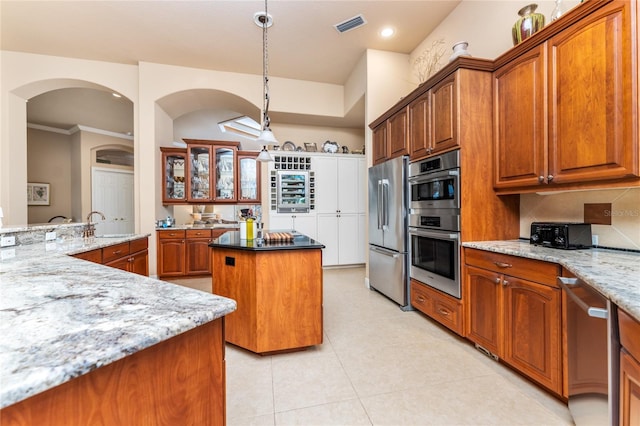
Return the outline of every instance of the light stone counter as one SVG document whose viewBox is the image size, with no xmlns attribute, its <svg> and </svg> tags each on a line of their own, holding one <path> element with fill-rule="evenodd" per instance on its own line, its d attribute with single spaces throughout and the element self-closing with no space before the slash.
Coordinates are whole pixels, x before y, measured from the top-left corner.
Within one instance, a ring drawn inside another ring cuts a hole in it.
<svg viewBox="0 0 640 426">
<path fill-rule="evenodd" d="M 471 242 L 463 243 L 462 246 L 556 263 L 561 265 L 605 296 L 618 306 L 640 321 L 640 253 L 602 249 L 562 250 L 532 245 L 527 241 L 519 240 L 495 241 Z"/>
<path fill-rule="evenodd" d="M 147 236 L 134 235 L 122 238 L 60 239 L 51 243 L 38 243 L 0 249 L 0 409 L 8 406 L 146 348 L 221 317 L 235 310 L 237 305 L 233 300 L 74 258 L 69 255 Z"/>
</svg>

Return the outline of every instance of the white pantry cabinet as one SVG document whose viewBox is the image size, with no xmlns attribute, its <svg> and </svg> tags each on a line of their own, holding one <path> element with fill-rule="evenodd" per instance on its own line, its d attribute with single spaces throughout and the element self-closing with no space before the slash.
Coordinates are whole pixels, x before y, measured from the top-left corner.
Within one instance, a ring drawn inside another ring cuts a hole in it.
<svg viewBox="0 0 640 426">
<path fill-rule="evenodd" d="M 367 186 L 365 157 L 356 156 L 336 156 L 314 157 L 312 161 L 313 169 L 316 174 L 316 204 L 318 240 L 326 246 L 323 252 L 323 266 L 358 264 L 365 262 L 364 250 L 365 242 L 364 226 L 360 223 L 365 211 Z"/>
</svg>

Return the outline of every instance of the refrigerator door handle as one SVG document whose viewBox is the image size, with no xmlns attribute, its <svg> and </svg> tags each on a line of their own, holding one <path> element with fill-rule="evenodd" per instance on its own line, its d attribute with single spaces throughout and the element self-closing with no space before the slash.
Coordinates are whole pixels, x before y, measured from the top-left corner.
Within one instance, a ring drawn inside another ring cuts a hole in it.
<svg viewBox="0 0 640 426">
<path fill-rule="evenodd" d="M 389 227 L 389 190 L 390 184 L 388 179 L 382 179 L 382 197 L 383 203 L 382 210 L 383 217 L 382 224 L 382 229 L 386 231 Z"/>
<path fill-rule="evenodd" d="M 382 219 L 383 221 L 382 212 L 383 205 L 382 192 L 382 180 L 378 180 L 377 185 L 377 213 L 376 211 L 377 217 L 377 227 L 378 229 L 382 229 L 383 224 Z"/>
<path fill-rule="evenodd" d="M 371 245 L 370 250 L 390 257 L 396 258 L 400 256 L 400 253 L 390 250 L 372 246 Z"/>
</svg>

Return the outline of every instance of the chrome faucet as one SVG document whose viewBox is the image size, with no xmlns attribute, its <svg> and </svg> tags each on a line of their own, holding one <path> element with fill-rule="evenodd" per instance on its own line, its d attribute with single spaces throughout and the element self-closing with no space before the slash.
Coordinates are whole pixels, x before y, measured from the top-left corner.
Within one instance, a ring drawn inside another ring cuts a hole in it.
<svg viewBox="0 0 640 426">
<path fill-rule="evenodd" d="M 94 214 L 99 214 L 104 222 L 106 219 L 105 215 L 101 212 L 97 211 L 91 211 L 87 216 L 87 223 L 83 231 L 83 236 L 84 238 L 93 237 L 95 233 L 95 227 L 94 223 L 91 222 L 91 219 Z"/>
</svg>

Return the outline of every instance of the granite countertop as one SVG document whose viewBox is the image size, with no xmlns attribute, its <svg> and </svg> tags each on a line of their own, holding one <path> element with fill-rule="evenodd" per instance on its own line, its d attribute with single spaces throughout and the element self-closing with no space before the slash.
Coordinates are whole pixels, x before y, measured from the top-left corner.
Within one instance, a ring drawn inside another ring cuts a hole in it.
<svg viewBox="0 0 640 426">
<path fill-rule="evenodd" d="M 461 244 L 465 247 L 473 248 L 556 263 L 561 265 L 598 291 L 618 306 L 640 321 L 640 253 L 605 249 L 562 250 L 532 245 L 527 241 L 519 240 L 497 241 L 469 242 Z"/>
<path fill-rule="evenodd" d="M 325 247 L 323 244 L 305 235 L 290 230 L 288 231 L 264 231 L 267 232 L 287 232 L 293 234 L 293 240 L 288 242 L 268 243 L 259 244 L 254 240 L 250 240 L 240 239 L 240 231 L 233 231 L 227 232 L 219 237 L 214 239 L 209 245 L 211 247 L 227 248 L 244 250 L 259 251 L 289 250 L 310 249 L 321 249 Z"/>
<path fill-rule="evenodd" d="M 178 230 L 201 229 L 238 229 L 240 226 L 240 224 L 236 222 L 231 222 L 227 223 L 222 223 L 200 224 L 190 224 L 176 225 L 169 227 L 156 227 L 156 231 Z"/>
<path fill-rule="evenodd" d="M 8 406 L 184 332 L 228 314 L 236 309 L 236 302 L 227 298 L 130 273 L 67 256 L 140 238 L 148 235 L 131 235 L 124 237 L 83 239 L 79 238 L 18 246 L 0 249 L 0 333 L 3 337 L 0 343 L 0 409 Z"/>
</svg>

